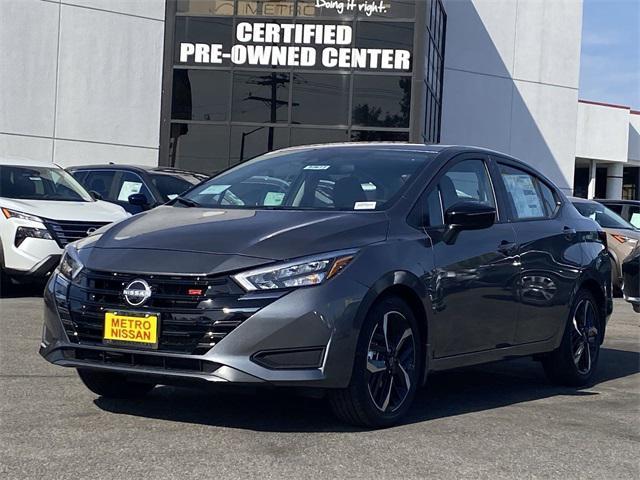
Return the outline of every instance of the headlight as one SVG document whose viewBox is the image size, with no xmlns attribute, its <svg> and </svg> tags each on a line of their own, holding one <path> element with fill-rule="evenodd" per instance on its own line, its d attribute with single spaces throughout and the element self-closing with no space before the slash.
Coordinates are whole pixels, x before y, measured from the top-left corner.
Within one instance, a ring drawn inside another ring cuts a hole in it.
<svg viewBox="0 0 640 480">
<path fill-rule="evenodd" d="M 20 212 L 8 209 L 3 207 L 1 210 L 6 219 L 13 218 L 17 218 L 30 221 L 43 223 L 42 219 L 36 216 L 27 214 Z"/>
<path fill-rule="evenodd" d="M 82 269 L 83 265 L 80 260 L 78 256 L 77 252 L 74 246 L 68 245 L 65 249 L 60 263 L 58 267 L 59 273 L 69 280 L 75 279 Z"/>
<path fill-rule="evenodd" d="M 357 250 L 347 250 L 310 257 L 291 262 L 248 271 L 237 274 L 231 277 L 236 281 L 247 291 L 264 290 L 318 285 L 336 275 L 346 267 L 355 256 Z"/>
<path fill-rule="evenodd" d="M 39 228 L 19 226 L 16 231 L 14 243 L 15 247 L 19 247 L 26 238 L 34 238 L 52 240 L 53 238 L 48 230 Z"/>
</svg>

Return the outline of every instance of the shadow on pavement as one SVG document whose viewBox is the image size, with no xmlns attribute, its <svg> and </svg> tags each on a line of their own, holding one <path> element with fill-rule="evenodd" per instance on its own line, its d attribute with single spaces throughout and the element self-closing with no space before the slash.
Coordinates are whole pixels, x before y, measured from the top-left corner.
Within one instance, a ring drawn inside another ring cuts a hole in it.
<svg viewBox="0 0 640 480">
<path fill-rule="evenodd" d="M 18 284 L 14 284 L 8 281 L 3 281 L 0 285 L 0 299 L 7 298 L 37 297 L 42 297 L 46 282 Z"/>
<path fill-rule="evenodd" d="M 333 417 L 325 400 L 304 398 L 279 390 L 258 390 L 242 394 L 225 392 L 223 388 L 216 391 L 163 387 L 157 387 L 151 395 L 142 400 L 114 400 L 101 397 L 95 400 L 96 406 L 108 412 L 196 424 L 263 431 L 294 432 L 344 432 L 361 430 L 342 424 Z M 540 366 L 528 358 L 430 375 L 427 387 L 419 391 L 415 403 L 402 423 L 408 424 L 480 411 L 561 395 L 578 396 L 599 395 L 588 388 L 580 389 L 552 386 L 546 380 Z M 640 353 L 613 349 L 603 348 L 595 384 L 628 376 L 640 372 Z"/>
</svg>

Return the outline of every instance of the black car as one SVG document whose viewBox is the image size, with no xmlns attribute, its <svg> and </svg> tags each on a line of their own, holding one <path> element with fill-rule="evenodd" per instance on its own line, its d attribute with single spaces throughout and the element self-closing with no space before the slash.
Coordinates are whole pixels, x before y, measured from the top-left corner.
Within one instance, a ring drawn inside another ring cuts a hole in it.
<svg viewBox="0 0 640 480">
<path fill-rule="evenodd" d="M 636 228 L 640 229 L 640 200 L 625 200 L 603 199 L 596 199 L 596 201 L 604 205 L 615 212 L 630 223 Z"/>
<path fill-rule="evenodd" d="M 150 209 L 165 203 L 209 177 L 200 173 L 165 167 L 152 167 L 112 164 L 68 167 L 67 170 L 96 198 L 121 205 L 124 209 L 133 214 Z"/>
<path fill-rule="evenodd" d="M 625 299 L 632 304 L 634 311 L 640 314 L 640 243 L 634 250 L 625 260 L 622 265 L 623 285 L 623 294 Z"/>
<path fill-rule="evenodd" d="M 45 323 L 40 352 L 51 363 L 76 368 L 85 385 L 100 396 L 142 396 L 158 384 L 234 384 L 258 386 L 303 387 L 327 394 L 337 415 L 350 423 L 372 426 L 392 425 L 405 413 L 430 372 L 521 356 L 536 356 L 553 382 L 583 386 L 593 378 L 612 305 L 610 262 L 603 235 L 596 223 L 582 216 L 550 181 L 522 162 L 498 153 L 474 148 L 394 144 L 351 144 L 301 147 L 272 152 L 224 172 L 162 206 L 120 222 L 68 247 L 45 292 Z"/>
</svg>

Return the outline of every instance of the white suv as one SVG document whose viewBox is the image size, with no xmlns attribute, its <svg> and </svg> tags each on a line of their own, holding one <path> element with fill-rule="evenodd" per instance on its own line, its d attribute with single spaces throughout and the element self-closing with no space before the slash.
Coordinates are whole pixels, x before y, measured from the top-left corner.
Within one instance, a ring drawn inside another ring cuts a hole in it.
<svg viewBox="0 0 640 480">
<path fill-rule="evenodd" d="M 24 281 L 47 277 L 57 265 L 65 245 L 84 236 L 102 226 L 130 216 L 122 207 L 106 202 L 94 200 L 74 178 L 63 169 L 53 164 L 33 161 L 0 159 L 0 264 L 2 280 Z"/>
</svg>

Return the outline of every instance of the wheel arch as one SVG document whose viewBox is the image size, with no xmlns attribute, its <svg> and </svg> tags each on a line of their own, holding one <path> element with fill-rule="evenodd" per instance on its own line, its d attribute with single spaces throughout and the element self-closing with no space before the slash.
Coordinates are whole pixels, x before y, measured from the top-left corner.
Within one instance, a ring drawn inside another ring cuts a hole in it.
<svg viewBox="0 0 640 480">
<path fill-rule="evenodd" d="M 426 380 L 426 373 L 428 369 L 428 361 L 431 350 L 429 340 L 430 325 L 428 312 L 431 308 L 426 285 L 413 273 L 406 271 L 397 271 L 386 274 L 372 285 L 361 304 L 357 317 L 357 328 L 360 329 L 368 313 L 376 302 L 387 296 L 396 296 L 405 301 L 412 311 L 418 323 L 420 337 L 424 352 L 422 379 L 423 384 Z"/>
</svg>

